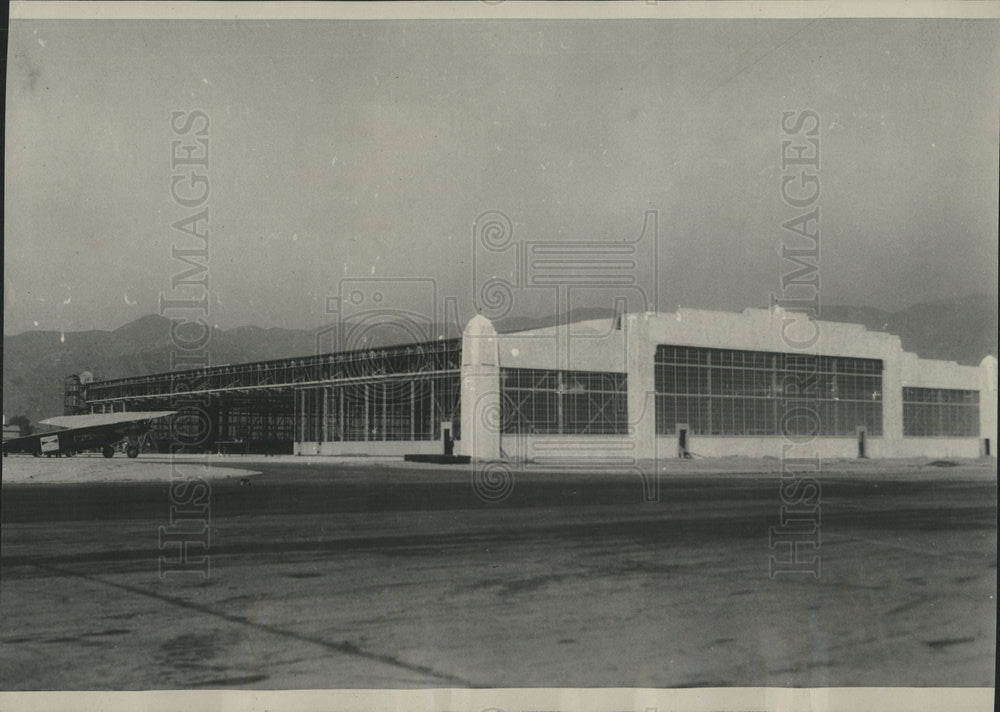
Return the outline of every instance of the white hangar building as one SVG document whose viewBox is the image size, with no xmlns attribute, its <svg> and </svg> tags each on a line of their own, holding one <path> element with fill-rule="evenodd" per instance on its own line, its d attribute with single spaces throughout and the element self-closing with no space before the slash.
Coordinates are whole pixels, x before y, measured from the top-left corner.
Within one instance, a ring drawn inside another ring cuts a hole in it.
<svg viewBox="0 0 1000 712">
<path fill-rule="evenodd" d="M 172 447 L 188 423 L 192 435 L 181 438 L 186 448 L 324 455 L 455 455 L 481 459 L 584 459 L 614 462 L 684 456 L 780 456 L 793 444 L 797 454 L 824 458 L 955 457 L 995 456 L 997 429 L 997 358 L 987 355 L 978 367 L 925 359 L 903 350 L 899 337 L 851 324 L 807 320 L 803 314 L 750 308 L 739 314 L 679 308 L 675 313 L 637 313 L 500 335 L 486 317 L 475 316 L 459 338 L 275 360 L 84 383 L 78 377 L 67 378 L 66 413 L 180 408 L 182 413 L 153 440 L 156 448 Z"/>
<path fill-rule="evenodd" d="M 788 442 L 814 447 L 819 457 L 973 457 L 996 454 L 997 359 L 988 355 L 977 368 L 928 359 L 903 351 L 898 336 L 870 331 L 858 325 L 808 320 L 798 313 L 753 309 L 733 313 L 680 309 L 675 313 L 638 313 L 516 333 L 498 334 L 487 318 L 478 315 L 467 324 L 460 345 L 460 366 L 450 387 L 459 393 L 451 420 L 436 428 L 436 439 L 454 439 L 454 453 L 480 459 L 630 456 L 639 459 L 683 456 L 779 456 Z M 304 399 L 299 402 L 304 428 L 295 452 L 324 455 L 359 451 L 358 442 L 322 435 L 338 431 L 316 425 L 324 416 L 316 400 L 331 399 L 326 409 L 328 425 L 336 422 L 337 385 L 320 388 L 311 403 L 313 418 Z M 374 399 L 350 385 L 354 397 L 403 428 L 382 428 L 405 436 L 405 421 L 414 417 L 414 388 L 435 376 L 414 375 Z M 369 453 L 443 452 L 439 441 L 368 440 Z"/>
</svg>

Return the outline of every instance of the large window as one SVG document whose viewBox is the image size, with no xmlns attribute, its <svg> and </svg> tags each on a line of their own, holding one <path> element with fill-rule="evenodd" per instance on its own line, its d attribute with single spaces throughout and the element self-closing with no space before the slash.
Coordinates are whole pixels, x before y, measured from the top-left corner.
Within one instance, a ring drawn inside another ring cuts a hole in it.
<svg viewBox="0 0 1000 712">
<path fill-rule="evenodd" d="M 317 442 L 356 441 L 434 440 L 440 439 L 441 421 L 452 421 L 453 436 L 458 437 L 460 396 L 460 380 L 458 372 L 430 376 L 374 379 L 359 383 L 336 383 L 326 386 L 304 389 L 297 392 L 300 440 Z"/>
<path fill-rule="evenodd" d="M 980 425 L 979 392 L 974 390 L 964 390 L 933 388 L 903 387 L 903 436 L 979 436 Z"/>
<path fill-rule="evenodd" d="M 320 365 L 319 377 L 324 383 L 297 390 L 296 407 L 299 440 L 316 442 L 347 441 L 434 440 L 440 439 L 442 421 L 451 421 L 453 437 L 459 437 L 461 344 L 458 339 L 334 355 Z"/>
<path fill-rule="evenodd" d="M 606 372 L 568 371 L 538 369 L 500 368 L 502 433 L 595 435 L 600 434 L 623 434 L 627 432 L 627 391 L 626 374 Z"/>
<path fill-rule="evenodd" d="M 871 435 L 882 435 L 882 361 L 871 359 L 660 345 L 655 356 L 656 417 L 658 434 L 674 434 L 678 425 L 685 424 L 693 435 L 854 435 L 861 426 Z"/>
</svg>

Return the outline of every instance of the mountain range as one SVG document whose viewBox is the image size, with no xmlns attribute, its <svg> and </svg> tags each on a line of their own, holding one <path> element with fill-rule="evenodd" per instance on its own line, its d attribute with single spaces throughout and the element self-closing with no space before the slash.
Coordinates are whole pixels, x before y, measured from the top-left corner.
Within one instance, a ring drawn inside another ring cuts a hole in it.
<svg viewBox="0 0 1000 712">
<path fill-rule="evenodd" d="M 120 378 L 170 370 L 171 353 L 177 351 L 170 333 L 170 319 L 149 314 L 112 331 L 93 330 L 76 332 L 32 331 L 4 337 L 3 360 L 3 408 L 5 416 L 25 415 L 33 422 L 62 413 L 63 377 L 88 370 L 98 378 Z M 894 313 L 864 306 L 822 306 L 821 320 L 862 324 L 869 329 L 899 335 L 904 348 L 926 358 L 949 360 L 976 366 L 986 354 L 998 355 L 998 311 L 996 298 L 979 294 L 960 298 L 922 303 Z M 226 330 L 213 328 L 208 341 L 212 365 L 229 364 L 293 357 L 334 350 L 330 330 L 275 328 L 244 326 Z M 377 346 L 404 341 L 407 330 L 388 324 L 376 329 L 363 329 L 363 346 Z M 543 317 L 513 317 L 498 321 L 495 326 L 500 333 L 543 327 L 556 322 L 555 316 Z M 588 308 L 561 315 L 559 321 L 612 317 L 608 309 Z M 456 325 L 432 328 L 432 336 L 458 337 Z"/>
</svg>

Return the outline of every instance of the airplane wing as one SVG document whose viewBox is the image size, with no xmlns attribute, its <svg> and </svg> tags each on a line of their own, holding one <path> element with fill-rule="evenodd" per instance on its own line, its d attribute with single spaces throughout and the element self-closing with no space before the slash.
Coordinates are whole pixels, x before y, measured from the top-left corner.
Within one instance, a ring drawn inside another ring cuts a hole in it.
<svg viewBox="0 0 1000 712">
<path fill-rule="evenodd" d="M 85 428 L 89 427 L 115 425 L 125 423 L 147 421 L 166 417 L 178 411 L 135 411 L 133 412 L 121 412 L 52 417 L 38 422 L 41 424 L 59 428 Z"/>
<path fill-rule="evenodd" d="M 39 423 L 61 429 L 3 441 L 3 455 L 19 452 L 32 454 L 36 456 L 70 454 L 80 451 L 101 448 L 107 458 L 114 454 L 114 446 L 127 438 L 130 442 L 128 453 L 130 458 L 138 455 L 139 447 L 135 440 L 148 430 L 148 422 L 174 414 L 177 411 L 136 411 L 130 412 L 53 417 Z"/>
</svg>

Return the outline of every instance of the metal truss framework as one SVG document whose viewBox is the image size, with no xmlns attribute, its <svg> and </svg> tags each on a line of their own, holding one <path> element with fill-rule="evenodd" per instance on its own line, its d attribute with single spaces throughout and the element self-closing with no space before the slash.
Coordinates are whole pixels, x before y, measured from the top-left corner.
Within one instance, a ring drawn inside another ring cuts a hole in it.
<svg viewBox="0 0 1000 712">
<path fill-rule="evenodd" d="M 457 384 L 461 361 L 461 340 L 452 339 L 407 345 L 154 374 L 146 376 L 98 381 L 80 386 L 79 381 L 66 381 L 66 409 L 102 412 L 151 409 L 181 409 L 181 413 L 157 426 L 150 439 L 160 447 L 205 426 L 184 409 L 195 409 L 208 417 L 209 431 L 198 438 L 205 447 L 246 452 L 291 451 L 291 442 L 312 434 L 312 425 L 301 422 L 296 429 L 296 414 L 318 388 L 330 394 L 334 389 L 350 408 L 371 399 L 369 410 L 380 424 L 390 415 L 384 404 L 406 389 L 410 398 L 422 391 L 390 384 L 437 384 L 434 419 L 420 426 L 420 436 L 432 437 L 442 418 L 457 417 Z M 366 421 L 365 426 L 341 424 L 350 433 L 365 435 L 356 439 L 386 439 L 389 429 L 384 425 L 379 436 Z M 322 426 L 326 433 L 334 431 L 331 425 Z"/>
<path fill-rule="evenodd" d="M 307 442 L 438 440 L 441 435 L 441 422 L 451 422 L 453 436 L 458 438 L 458 423 L 460 419 L 460 372 L 456 369 L 448 371 L 421 372 L 384 376 L 379 378 L 335 382 L 329 385 L 299 389 L 296 396 L 297 440 Z"/>
</svg>

